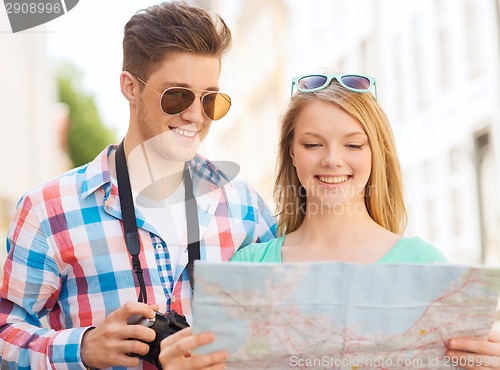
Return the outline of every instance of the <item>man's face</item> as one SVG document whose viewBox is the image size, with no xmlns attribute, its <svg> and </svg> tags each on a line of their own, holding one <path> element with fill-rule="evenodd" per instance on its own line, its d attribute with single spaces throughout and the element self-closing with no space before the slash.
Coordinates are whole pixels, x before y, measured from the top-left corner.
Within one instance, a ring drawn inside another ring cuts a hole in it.
<svg viewBox="0 0 500 370">
<path fill-rule="evenodd" d="M 141 143 L 147 141 L 158 155 L 167 160 L 185 162 L 193 158 L 196 153 L 201 142 L 208 134 L 212 121 L 204 114 L 200 97 L 203 93 L 199 90 L 217 91 L 220 72 L 220 62 L 217 57 L 209 56 L 202 56 L 184 52 L 178 52 L 167 56 L 158 69 L 150 75 L 146 82 L 151 88 L 144 86 L 139 96 L 135 119 L 136 131 Z M 161 110 L 159 93 L 170 87 L 185 87 L 195 90 L 196 97 L 192 104 L 182 113 L 175 115 L 167 115 Z"/>
</svg>

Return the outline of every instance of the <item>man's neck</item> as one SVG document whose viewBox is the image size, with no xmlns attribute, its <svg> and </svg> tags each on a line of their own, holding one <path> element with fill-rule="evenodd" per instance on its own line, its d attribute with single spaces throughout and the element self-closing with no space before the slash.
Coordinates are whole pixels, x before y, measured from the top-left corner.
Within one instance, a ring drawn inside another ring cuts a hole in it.
<svg viewBox="0 0 500 370">
<path fill-rule="evenodd" d="M 150 149 L 144 144 L 140 144 L 134 147 L 128 146 L 125 138 L 124 147 L 131 186 L 133 191 L 141 194 L 151 199 L 160 200 L 169 197 L 179 186 L 183 179 L 184 162 L 175 161 L 171 161 L 162 157 L 156 152 Z M 116 178 L 115 162 L 114 152 L 108 159 L 111 174 Z"/>
</svg>

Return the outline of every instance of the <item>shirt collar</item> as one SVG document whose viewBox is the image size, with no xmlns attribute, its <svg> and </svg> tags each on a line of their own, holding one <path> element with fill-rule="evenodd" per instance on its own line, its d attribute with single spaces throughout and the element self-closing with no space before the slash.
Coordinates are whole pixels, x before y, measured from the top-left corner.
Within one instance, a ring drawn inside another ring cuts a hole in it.
<svg viewBox="0 0 500 370">
<path fill-rule="evenodd" d="M 110 193 L 113 189 L 111 182 L 111 176 L 109 171 L 108 160 L 109 155 L 117 148 L 117 145 L 109 145 L 91 162 L 84 168 L 84 180 L 82 185 L 81 194 L 82 200 L 101 187 L 105 192 L 105 199 L 107 199 Z M 231 182 L 233 176 L 228 176 L 223 172 L 212 162 L 198 154 L 189 162 L 189 166 L 193 179 L 195 196 L 202 195 L 197 193 L 200 189 L 202 183 L 207 182 L 210 188 L 218 187 L 222 187 Z"/>
<path fill-rule="evenodd" d="M 112 151 L 116 149 L 117 145 L 109 145 L 91 162 L 84 168 L 84 180 L 82 184 L 81 194 L 82 200 L 98 189 L 102 187 L 105 191 L 107 197 L 111 188 L 111 178 L 108 163 L 108 157 Z"/>
</svg>

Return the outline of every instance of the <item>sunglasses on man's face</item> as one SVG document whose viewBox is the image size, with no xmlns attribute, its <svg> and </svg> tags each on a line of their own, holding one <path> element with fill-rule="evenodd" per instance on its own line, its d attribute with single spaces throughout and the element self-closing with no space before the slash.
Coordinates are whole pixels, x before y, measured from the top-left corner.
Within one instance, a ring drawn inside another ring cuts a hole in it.
<svg viewBox="0 0 500 370">
<path fill-rule="evenodd" d="M 196 98 L 195 91 L 203 93 L 200 97 L 204 113 L 210 120 L 218 120 L 224 117 L 228 112 L 231 105 L 231 99 L 228 95 L 216 91 L 198 90 L 194 90 L 184 87 L 172 87 L 168 88 L 161 93 L 157 91 L 137 76 L 134 76 L 142 83 L 160 95 L 160 106 L 163 112 L 168 115 L 175 115 L 180 114 L 187 110 L 192 104 Z"/>
<path fill-rule="evenodd" d="M 292 79 L 292 96 L 293 94 L 293 87 L 296 86 L 299 92 L 312 92 L 324 89 L 330 85 L 333 79 L 334 79 L 347 90 L 361 93 L 370 92 L 371 88 L 374 87 L 375 93 L 375 98 L 377 99 L 376 79 L 373 77 L 356 74 L 310 74 L 306 75 L 298 76 Z"/>
</svg>

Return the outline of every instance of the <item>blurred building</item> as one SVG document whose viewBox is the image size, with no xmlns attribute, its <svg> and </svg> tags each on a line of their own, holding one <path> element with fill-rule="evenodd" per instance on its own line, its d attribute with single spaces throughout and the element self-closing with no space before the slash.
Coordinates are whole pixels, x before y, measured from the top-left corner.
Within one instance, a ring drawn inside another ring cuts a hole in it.
<svg viewBox="0 0 500 370">
<path fill-rule="evenodd" d="M 380 1 L 380 32 L 383 36 L 384 58 L 380 58 L 378 74 L 389 89 L 382 87 L 384 104 L 394 126 L 405 174 L 410 223 L 409 233 L 422 235 L 442 248 L 452 261 L 464 263 L 480 263 L 500 265 L 500 200 L 496 192 L 500 170 L 499 73 L 499 43 L 498 12 L 496 0 L 477 1 L 471 0 L 452 1 L 446 0 L 429 0 L 414 3 L 414 7 L 405 9 L 396 1 Z M 397 25 L 389 26 L 395 15 L 399 13 Z"/>
<path fill-rule="evenodd" d="M 393 126 L 404 171 L 409 219 L 407 234 L 420 236 L 439 246 L 452 262 L 500 265 L 500 200 L 497 193 L 500 169 L 500 104 L 498 0 L 424 0 L 414 1 L 382 0 L 254 0 L 193 0 L 191 2 L 221 14 L 233 31 L 234 45 L 222 68 L 221 87 L 234 98 L 231 112 L 222 121 L 214 123 L 205 147 L 211 158 L 233 160 L 241 165 L 243 177 L 253 183 L 270 201 L 274 174 L 279 118 L 290 96 L 290 80 L 292 76 L 325 69 L 343 72 L 360 72 L 377 77 L 379 101 L 384 108 Z"/>
<path fill-rule="evenodd" d="M 233 46 L 228 55 L 224 58 L 220 84 L 221 89 L 232 97 L 232 107 L 225 119 L 213 123 L 211 133 L 204 142 L 203 149 L 211 159 L 228 160 L 238 163 L 241 167 L 241 175 L 262 192 L 268 202 L 271 203 L 276 153 L 276 139 L 278 135 L 277 119 L 286 105 L 289 95 L 287 66 L 288 34 L 288 10 L 284 1 L 280 0 L 267 1 L 263 0 L 191 0 L 192 3 L 220 14 L 232 30 Z"/>
<path fill-rule="evenodd" d="M 5 236 L 13 213 L 18 201 L 25 191 L 53 177 L 67 168 L 68 162 L 61 145 L 67 114 L 64 107 L 57 103 L 56 79 L 50 67 L 46 49 L 46 34 L 41 26 L 35 31 L 28 31 L 12 34 L 6 12 L 0 12 L 0 64 L 2 72 L 0 78 L 0 149 L 0 265 L 5 255 Z"/>
</svg>

